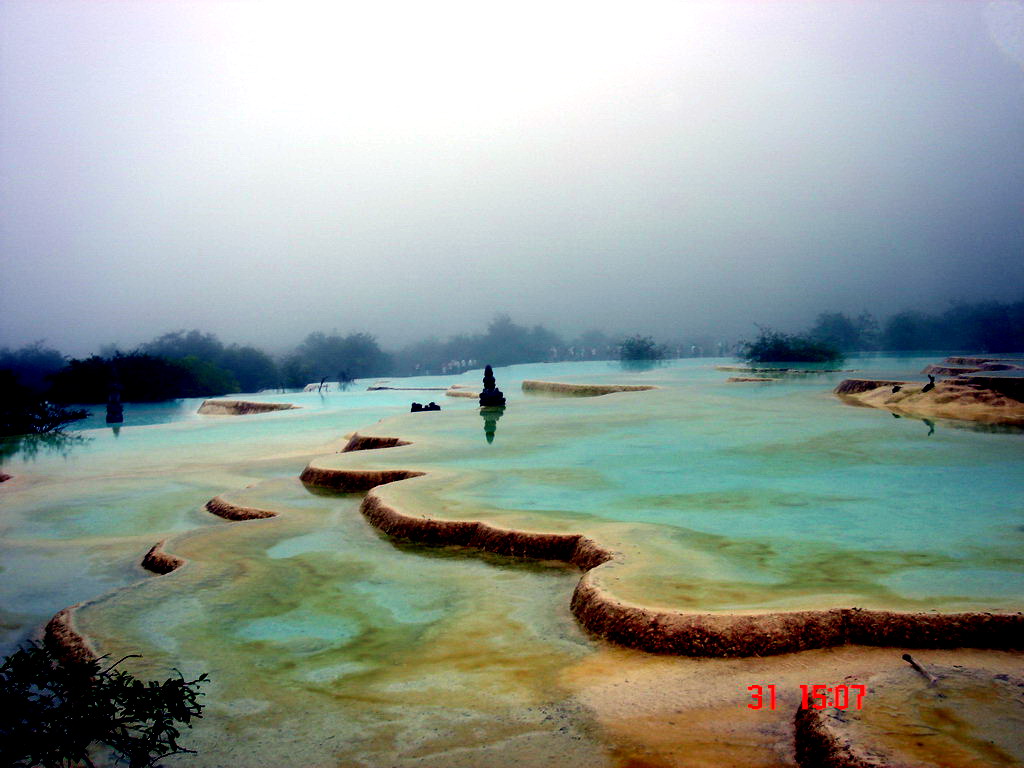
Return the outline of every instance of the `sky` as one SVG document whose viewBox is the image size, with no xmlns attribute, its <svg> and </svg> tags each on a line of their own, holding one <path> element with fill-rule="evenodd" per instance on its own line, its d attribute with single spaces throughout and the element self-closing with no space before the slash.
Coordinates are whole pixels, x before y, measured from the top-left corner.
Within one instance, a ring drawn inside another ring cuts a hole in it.
<svg viewBox="0 0 1024 768">
<path fill-rule="evenodd" d="M 0 347 L 41 340 L 69 354 L 84 355 L 112 342 L 125 349 L 173 329 L 198 328 L 230 341 L 283 350 L 312 331 L 369 332 L 390 349 L 423 337 L 481 330 L 499 312 L 570 335 L 592 328 L 668 338 L 750 336 L 755 323 L 799 331 L 823 311 L 943 311 L 955 300 L 1016 300 L 1024 297 L 1024 5 L 1020 2 L 706 2 L 296 2 L 0 1 Z"/>
</svg>

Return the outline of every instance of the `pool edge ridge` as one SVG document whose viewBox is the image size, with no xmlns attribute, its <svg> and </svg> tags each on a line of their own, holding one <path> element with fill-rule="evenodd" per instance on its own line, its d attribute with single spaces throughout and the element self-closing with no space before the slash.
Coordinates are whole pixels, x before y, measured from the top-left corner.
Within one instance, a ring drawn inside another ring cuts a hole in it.
<svg viewBox="0 0 1024 768">
<path fill-rule="evenodd" d="M 851 645 L 882 647 L 946 649 L 961 647 L 990 650 L 1019 650 L 1024 648 L 1024 612 L 903 612 L 843 607 L 749 614 L 737 613 L 692 613 L 656 609 L 619 600 L 595 582 L 592 570 L 583 575 L 574 591 L 571 607 L 574 616 L 589 631 L 619 645 L 654 653 L 706 657 L 756 657 Z"/>
<path fill-rule="evenodd" d="M 165 575 L 174 571 L 185 565 L 188 561 L 184 558 L 165 551 L 164 547 L 167 541 L 166 537 L 160 540 L 149 549 L 140 562 L 141 567 L 157 575 Z"/>
<path fill-rule="evenodd" d="M 209 513 L 230 521 L 239 521 L 270 518 L 278 516 L 277 512 L 269 510 L 237 504 L 229 501 L 220 494 L 205 502 L 204 509 Z"/>
<path fill-rule="evenodd" d="M 47 622 L 43 630 L 43 643 L 59 661 L 62 665 L 70 666 L 94 662 L 101 658 L 87 638 L 77 628 L 74 618 L 78 609 L 88 601 L 76 603 L 60 610 Z"/>
<path fill-rule="evenodd" d="M 500 527 L 480 520 L 449 520 L 403 512 L 374 491 L 379 486 L 428 474 L 412 470 L 355 470 L 316 467 L 314 458 L 299 477 L 306 484 L 350 492 L 366 491 L 359 510 L 371 525 L 388 536 L 428 545 L 457 545 L 507 556 L 561 561 L 584 570 L 573 592 L 570 605 L 573 615 L 586 630 L 614 644 L 653 653 L 702 657 L 749 657 L 774 655 L 854 644 L 885 647 L 932 648 L 969 647 L 983 649 L 1018 650 L 1024 648 L 1024 612 L 902 612 L 846 607 L 760 613 L 692 613 L 648 607 L 619 600 L 595 581 L 599 566 L 623 564 L 622 556 L 583 534 L 539 532 Z M 393 446 L 395 438 L 380 438 L 383 447 Z"/>
<path fill-rule="evenodd" d="M 471 520 L 448 520 L 408 514 L 385 502 L 372 490 L 365 495 L 359 509 L 370 524 L 390 537 L 405 539 L 423 544 L 464 546 L 500 555 L 545 560 L 558 560 L 588 571 L 604 563 L 616 559 L 616 553 L 603 547 L 592 539 L 581 534 L 539 532 L 499 527 L 487 522 Z"/>
</svg>

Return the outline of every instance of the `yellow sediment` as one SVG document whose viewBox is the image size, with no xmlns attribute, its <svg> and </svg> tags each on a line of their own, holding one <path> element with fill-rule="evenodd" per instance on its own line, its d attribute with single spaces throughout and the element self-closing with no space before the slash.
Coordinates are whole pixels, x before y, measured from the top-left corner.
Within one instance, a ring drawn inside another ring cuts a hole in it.
<svg viewBox="0 0 1024 768">
<path fill-rule="evenodd" d="M 475 399 L 479 397 L 479 395 L 477 391 L 454 387 L 454 386 L 446 390 L 445 394 L 449 397 L 454 397 L 471 398 Z"/>
<path fill-rule="evenodd" d="M 990 766 L 1020 765 L 1024 759 L 1024 745 L 1019 736 L 1023 721 L 1020 690 L 1024 683 L 1001 669 L 998 673 L 966 667 L 960 658 L 955 666 L 927 666 L 934 679 L 932 684 L 907 666 L 871 676 L 847 677 L 842 685 L 864 685 L 862 706 L 797 708 L 794 718 L 796 756 L 800 766 L 835 766 L 839 768 L 875 768 L 879 766 L 955 766 L 959 768 L 986 768 Z"/>
<path fill-rule="evenodd" d="M 273 403 L 236 400 L 205 400 L 196 413 L 207 415 L 247 415 L 282 410 L 294 409 L 300 407 L 286 403 Z"/>
<path fill-rule="evenodd" d="M 597 396 L 619 392 L 642 391 L 658 389 L 655 385 L 611 385 L 577 384 L 530 380 L 523 380 L 522 385 L 523 392 L 542 392 L 585 397 L 592 396 Z"/>
<path fill-rule="evenodd" d="M 795 741 L 794 715 L 801 705 L 801 686 L 850 684 L 882 674 L 901 673 L 907 666 L 894 649 L 851 646 L 760 658 L 726 659 L 701 659 L 641 654 L 607 645 L 562 671 L 560 682 L 575 691 L 578 699 L 594 714 L 612 748 L 618 766 L 657 766 L 661 768 L 714 768 L 737 765 L 746 768 L 794 768 L 797 748 L 802 749 L 807 740 Z M 1024 670 L 1022 654 L 961 648 L 922 652 L 919 658 L 927 664 L 961 665 L 995 674 L 1021 675 Z M 864 714 L 881 706 L 894 710 L 881 687 L 870 689 L 863 701 Z M 914 765 L 923 768 L 928 762 L 888 761 L 872 768 Z M 759 710 L 747 686 L 761 685 L 763 702 Z M 843 765 L 822 760 L 803 762 L 804 768 Z M 768 685 L 775 685 L 776 708 L 770 708 Z M 902 723 L 900 732 L 908 737 L 921 732 Z M 938 765 L 965 767 L 954 761 Z M 1016 762 L 995 762 L 991 765 L 1010 765 Z"/>
<path fill-rule="evenodd" d="M 922 418 L 940 418 L 966 420 L 989 424 L 1024 426 L 1024 404 L 1005 393 L 993 390 L 990 386 L 1014 386 L 1013 381 L 1009 384 L 979 377 L 939 381 L 931 391 L 923 392 L 920 383 L 874 380 L 846 379 L 833 390 L 844 402 L 887 410 L 900 414 Z M 901 390 L 893 393 L 892 388 L 898 384 Z"/>
</svg>

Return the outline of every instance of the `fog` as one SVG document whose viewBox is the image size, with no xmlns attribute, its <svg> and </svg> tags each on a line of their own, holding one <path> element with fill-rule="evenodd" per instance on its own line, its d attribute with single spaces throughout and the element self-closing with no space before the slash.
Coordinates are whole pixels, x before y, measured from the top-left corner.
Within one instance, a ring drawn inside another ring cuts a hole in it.
<svg viewBox="0 0 1024 768">
<path fill-rule="evenodd" d="M 0 4 L 0 346 L 40 340 L 75 355 L 111 342 L 127 347 L 169 330 L 195 327 L 272 350 L 294 343 L 312 330 L 370 331 L 386 346 L 483 327 L 498 312 L 570 335 L 594 326 L 615 333 L 744 335 L 758 322 L 789 330 L 808 324 L 822 310 L 888 314 L 903 309 L 942 310 L 954 299 L 1017 300 L 1024 290 L 1024 6 L 1018 2 L 475 3 L 33 2 Z"/>
</svg>

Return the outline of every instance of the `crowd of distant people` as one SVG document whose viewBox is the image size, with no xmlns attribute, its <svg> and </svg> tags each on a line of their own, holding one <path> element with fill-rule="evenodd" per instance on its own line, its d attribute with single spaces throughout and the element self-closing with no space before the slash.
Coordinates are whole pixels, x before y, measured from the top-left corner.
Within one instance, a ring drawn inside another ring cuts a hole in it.
<svg viewBox="0 0 1024 768">
<path fill-rule="evenodd" d="M 603 347 L 570 346 L 562 348 L 551 346 L 544 362 L 552 362 L 615 359 L 619 356 L 618 345 L 608 345 Z M 699 345 L 676 345 L 668 347 L 669 356 L 677 358 L 715 356 L 721 357 L 731 355 L 734 351 L 731 345 L 719 341 L 711 351 Z M 442 363 L 436 373 L 442 375 L 456 375 L 481 367 L 476 359 L 452 359 Z M 435 375 L 434 369 L 418 364 L 414 366 L 414 375 Z"/>
</svg>

